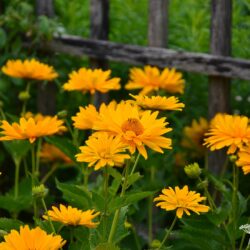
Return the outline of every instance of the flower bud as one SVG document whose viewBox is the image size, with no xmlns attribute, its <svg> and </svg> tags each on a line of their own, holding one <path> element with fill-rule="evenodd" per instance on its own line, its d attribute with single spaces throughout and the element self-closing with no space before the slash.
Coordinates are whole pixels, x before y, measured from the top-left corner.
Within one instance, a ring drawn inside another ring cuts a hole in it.
<svg viewBox="0 0 250 250">
<path fill-rule="evenodd" d="M 235 162 L 237 160 L 237 156 L 235 155 L 231 155 L 230 154 L 229 159 L 231 162 Z"/>
<path fill-rule="evenodd" d="M 30 96 L 29 92 L 25 91 L 21 91 L 18 96 L 19 100 L 23 101 L 27 101 L 30 97 Z"/>
<path fill-rule="evenodd" d="M 33 198 L 37 198 L 36 199 L 40 198 L 44 198 L 48 193 L 48 189 L 42 184 L 41 185 L 33 187 L 32 190 L 32 194 Z"/>
<path fill-rule="evenodd" d="M 3 230 L 0 230 L 0 237 L 3 237 L 9 233 Z"/>
<path fill-rule="evenodd" d="M 186 165 L 184 168 L 185 173 L 186 173 L 189 178 L 195 179 L 199 177 L 201 173 L 201 170 L 198 163 L 194 163 L 192 164 Z"/>
<path fill-rule="evenodd" d="M 124 227 L 128 229 L 133 227 L 132 224 L 127 221 L 125 221 L 124 226 Z"/>
<path fill-rule="evenodd" d="M 151 244 L 151 248 L 156 249 L 158 249 L 160 247 L 161 243 L 160 241 L 155 239 L 156 240 L 153 240 Z"/>
<path fill-rule="evenodd" d="M 206 180 L 205 180 L 201 181 L 201 182 L 197 184 L 197 189 L 203 190 L 204 189 L 208 187 L 208 181 Z"/>
<path fill-rule="evenodd" d="M 61 118 L 66 118 L 68 114 L 69 113 L 65 110 L 62 110 L 57 113 L 58 118 L 63 119 Z"/>
</svg>

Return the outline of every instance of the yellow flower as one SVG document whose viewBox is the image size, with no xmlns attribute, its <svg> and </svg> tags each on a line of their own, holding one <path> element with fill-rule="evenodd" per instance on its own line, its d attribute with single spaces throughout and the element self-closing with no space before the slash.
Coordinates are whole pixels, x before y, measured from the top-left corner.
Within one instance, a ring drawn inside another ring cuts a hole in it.
<svg viewBox="0 0 250 250">
<path fill-rule="evenodd" d="M 41 160 L 48 162 L 51 162 L 62 161 L 66 163 L 72 163 L 72 160 L 60 150 L 60 149 L 53 145 L 48 143 L 44 143 L 42 146 L 40 153 Z"/>
<path fill-rule="evenodd" d="M 90 69 L 82 68 L 77 71 L 73 71 L 69 76 L 69 81 L 63 85 L 63 88 L 68 91 L 72 91 L 77 90 L 75 91 L 89 92 L 93 94 L 97 91 L 104 93 L 105 93 L 111 90 L 116 90 L 120 89 L 120 78 L 112 78 L 110 79 L 111 70 L 104 71 L 100 69 L 93 69 L 95 70 Z"/>
<path fill-rule="evenodd" d="M 123 154 L 126 149 L 126 145 L 124 145 L 118 137 L 110 136 L 106 133 L 96 133 L 91 136 L 89 140 L 86 141 L 87 146 L 80 147 L 81 153 L 76 155 L 77 161 L 82 162 L 89 162 L 88 167 L 94 166 L 96 170 L 106 166 L 118 166 L 116 167 L 122 166 L 125 160 L 131 157 L 127 154 Z"/>
<path fill-rule="evenodd" d="M 2 67 L 2 71 L 7 75 L 18 78 L 24 78 L 38 80 L 52 80 L 58 77 L 58 75 L 55 71 L 53 67 L 46 64 L 42 63 L 35 59 L 27 59 L 22 62 L 21 60 L 8 60 L 5 66 Z"/>
<path fill-rule="evenodd" d="M 152 91 L 156 91 L 160 89 L 162 89 L 170 93 L 183 93 L 184 91 L 184 81 L 182 78 L 182 74 L 178 72 L 175 71 L 175 69 L 171 69 L 165 68 L 161 73 L 158 68 L 149 66 L 144 66 L 144 70 L 139 68 L 132 68 L 130 72 L 130 80 L 125 87 L 125 88 L 129 90 L 134 89 L 141 89 L 143 90 L 139 93 L 145 95 L 151 92 Z"/>
<path fill-rule="evenodd" d="M 25 225 L 20 227 L 20 233 L 16 230 L 12 230 L 9 234 L 4 236 L 4 242 L 0 243 L 0 250 L 46 250 L 57 250 L 61 249 L 66 242 L 66 241 L 62 239 L 60 235 L 53 235 L 51 234 L 49 235 L 44 231 L 38 227 L 34 228 L 35 229 L 30 229 L 28 225 Z"/>
<path fill-rule="evenodd" d="M 19 124 L 15 122 L 10 125 L 7 121 L 3 120 L 1 125 L 0 128 L 2 128 L 1 134 L 3 135 L 0 139 L 1 140 L 16 140 L 29 139 L 30 143 L 32 143 L 39 137 L 41 137 L 51 135 L 57 133 L 64 128 L 62 120 L 58 120 L 56 116 L 54 117 L 46 117 L 42 120 L 38 121 L 36 121 L 32 118 L 26 119 L 24 117 L 20 118 L 19 123 Z"/>
<path fill-rule="evenodd" d="M 221 114 L 217 114 L 211 122 L 211 126 L 207 134 L 205 134 L 207 137 L 204 144 L 205 145 L 210 148 L 211 151 L 221 149 L 225 147 L 229 147 L 227 153 L 228 154 L 233 154 L 236 150 L 241 148 L 245 145 L 249 143 L 250 139 L 250 128 L 248 125 L 248 118 L 244 116 L 235 115 Z"/>
<path fill-rule="evenodd" d="M 179 110 L 181 111 L 185 106 L 184 104 L 179 102 L 178 98 L 177 98 L 173 96 L 166 98 L 168 97 L 156 96 L 151 96 L 151 97 L 140 95 L 134 96 L 136 95 L 129 95 L 132 96 L 136 101 L 137 105 L 138 105 L 145 109 L 149 109 L 154 110 L 152 109 L 159 110 Z"/>
<path fill-rule="evenodd" d="M 191 156 L 196 157 L 200 157 L 204 156 L 206 149 L 203 145 L 204 141 L 205 135 L 209 128 L 209 124 L 207 120 L 205 118 L 201 117 L 200 116 L 199 120 L 192 120 L 192 122 L 191 126 L 186 126 L 183 131 L 184 138 L 183 139 L 181 143 L 182 146 L 193 151 L 191 151 Z"/>
<path fill-rule="evenodd" d="M 201 197 L 199 193 L 197 193 L 194 191 L 190 191 L 188 190 L 188 186 L 184 186 L 181 190 L 179 187 L 175 187 L 174 191 L 170 186 L 167 190 L 166 188 L 162 190 L 162 194 L 155 198 L 154 201 L 161 201 L 155 205 L 158 206 L 167 211 L 174 210 L 176 209 L 176 214 L 178 218 L 182 218 L 184 212 L 188 215 L 190 215 L 189 209 L 190 210 L 198 214 L 201 212 L 208 212 L 209 208 L 208 206 L 200 204 L 198 203 L 206 199 L 206 197 Z"/>
<path fill-rule="evenodd" d="M 157 152 L 163 153 L 162 148 L 171 149 L 171 139 L 165 137 L 162 135 L 172 130 L 171 128 L 167 128 L 167 123 L 164 118 L 157 119 L 158 111 L 154 112 L 148 111 L 141 111 L 137 105 L 134 105 L 128 102 L 121 102 L 115 106 L 111 106 L 104 108 L 100 109 L 99 115 L 100 119 L 96 123 L 93 128 L 93 129 L 101 131 L 105 131 L 112 135 L 118 136 L 121 138 L 122 142 L 129 146 L 129 151 L 133 154 L 137 148 L 139 152 L 146 160 L 147 156 L 147 152 L 144 146 L 147 146 Z"/>
<path fill-rule="evenodd" d="M 96 212 L 96 214 L 94 210 L 89 210 L 83 211 L 76 208 L 74 208 L 70 206 L 67 207 L 61 204 L 60 205 L 60 209 L 54 206 L 52 206 L 52 210 L 48 210 L 48 215 L 44 215 L 43 218 L 47 220 L 49 219 L 53 221 L 57 221 L 67 225 L 80 226 L 78 225 L 84 226 L 90 228 L 95 228 L 100 223 L 91 221 L 100 214 L 100 212 Z"/>
<path fill-rule="evenodd" d="M 250 173 L 250 145 L 246 146 L 248 147 L 245 147 L 238 152 L 238 158 L 237 163 L 236 161 L 237 166 L 242 167 L 242 169 L 245 175 Z"/>
<path fill-rule="evenodd" d="M 26 117 L 26 120 L 30 118 L 33 118 L 35 122 L 39 122 L 44 120 L 46 118 L 52 119 L 53 117 L 54 116 L 44 115 L 40 113 L 34 114 L 31 112 L 26 112 L 23 116 L 25 119 Z M 61 126 L 59 131 L 57 132 L 60 134 L 68 130 L 67 129 L 65 126 Z"/>
<path fill-rule="evenodd" d="M 73 116 L 72 119 L 74 121 L 73 126 L 76 128 L 84 130 L 87 129 L 92 129 L 94 124 L 98 119 L 99 118 L 99 114 L 95 107 L 95 106 L 90 104 L 86 107 L 80 107 L 80 112 L 77 113 L 76 116 Z"/>
</svg>

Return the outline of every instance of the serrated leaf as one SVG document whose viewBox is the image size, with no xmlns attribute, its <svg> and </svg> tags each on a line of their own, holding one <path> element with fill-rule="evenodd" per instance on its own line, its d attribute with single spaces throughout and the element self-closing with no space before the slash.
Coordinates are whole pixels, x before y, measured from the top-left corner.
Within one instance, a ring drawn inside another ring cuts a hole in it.
<svg viewBox="0 0 250 250">
<path fill-rule="evenodd" d="M 182 242 L 184 244 L 192 243 L 197 249 L 202 250 L 209 250 L 211 249 L 216 250 L 223 249 L 223 247 L 230 247 L 230 242 L 225 231 L 217 226 L 213 224 L 207 219 L 205 215 L 198 216 L 194 216 L 191 218 L 186 218 L 181 220 L 183 224 L 181 229 L 178 234 L 178 242 Z M 176 244 L 178 249 L 178 245 L 174 242 L 174 248 Z"/>
<path fill-rule="evenodd" d="M 143 199 L 153 194 L 153 192 L 145 191 L 141 192 L 137 192 L 129 193 L 125 195 L 122 197 L 116 197 L 109 202 L 108 207 L 108 211 L 111 213 L 117 209 L 123 207 L 130 205 L 130 204 L 138 202 L 138 201 Z"/>
<path fill-rule="evenodd" d="M 82 209 L 88 209 L 92 207 L 91 194 L 85 187 L 72 184 L 70 184 L 60 183 L 57 179 L 56 181 L 56 185 L 59 190 L 62 191 L 63 195 L 63 198 L 72 205 Z"/>
<path fill-rule="evenodd" d="M 122 179 L 122 175 L 119 173 L 121 172 L 119 172 L 114 168 L 108 168 L 107 170 L 108 174 L 109 174 L 116 179 L 121 180 Z"/>
<path fill-rule="evenodd" d="M 31 143 L 27 140 L 15 140 L 11 141 L 4 141 L 3 144 L 4 146 L 11 156 L 14 162 L 15 160 L 19 161 L 24 157 L 25 157 L 28 152 L 31 148 L 32 147 Z"/>
<path fill-rule="evenodd" d="M 4 218 L 0 218 L 0 229 L 8 232 L 13 229 L 19 230 L 20 226 L 23 225 L 23 222 L 20 221 L 15 219 Z"/>
<path fill-rule="evenodd" d="M 16 200 L 14 197 L 10 195 L 5 195 L 7 196 L 0 196 L 0 208 L 6 209 L 7 210 L 12 213 L 17 213 L 30 207 L 32 202 L 32 197 L 30 196 L 26 196 L 20 195 Z"/>
<path fill-rule="evenodd" d="M 103 196 L 94 191 L 92 191 L 92 198 L 93 204 L 96 210 L 102 212 L 104 211 L 105 207 L 105 201 Z"/>
<path fill-rule="evenodd" d="M 45 140 L 49 143 L 55 145 L 57 147 L 64 153 L 73 161 L 76 162 L 76 160 L 75 156 L 77 153 L 77 149 L 73 143 L 69 140 L 67 138 L 55 136 L 51 136 L 53 137 L 45 137 Z"/>
<path fill-rule="evenodd" d="M 96 250 L 119 250 L 121 249 L 117 246 L 111 243 L 102 243 L 98 245 L 95 249 Z"/>
<path fill-rule="evenodd" d="M 127 187 L 131 186 L 131 185 L 143 177 L 139 172 L 137 172 L 128 177 Z"/>
</svg>

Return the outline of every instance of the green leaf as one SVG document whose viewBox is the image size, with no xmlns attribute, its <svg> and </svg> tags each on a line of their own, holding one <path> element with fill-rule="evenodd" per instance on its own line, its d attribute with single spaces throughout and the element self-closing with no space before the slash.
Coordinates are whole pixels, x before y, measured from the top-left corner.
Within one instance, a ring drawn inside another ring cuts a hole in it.
<svg viewBox="0 0 250 250">
<path fill-rule="evenodd" d="M 112 196 L 115 196 L 117 193 L 121 184 L 121 180 L 115 179 L 114 179 L 110 187 L 109 186 L 109 191 Z"/>
<path fill-rule="evenodd" d="M 143 199 L 153 194 L 153 192 L 146 191 L 140 192 L 134 192 L 128 193 L 122 197 L 116 197 L 109 202 L 108 205 L 108 211 L 111 213 L 117 209 L 123 207 L 130 205 L 130 204 L 138 202 L 138 201 Z"/>
<path fill-rule="evenodd" d="M 7 41 L 7 38 L 6 33 L 1 27 L 0 30 L 0 49 L 4 47 Z"/>
<path fill-rule="evenodd" d="M 3 144 L 4 146 L 11 156 L 14 162 L 15 161 L 19 161 L 24 157 L 25 157 L 29 150 L 31 149 L 32 145 L 28 140 L 16 140 L 12 141 L 4 141 Z"/>
<path fill-rule="evenodd" d="M 19 230 L 20 226 L 23 225 L 23 222 L 20 221 L 15 219 L 4 218 L 0 218 L 0 229 L 8 232 L 13 229 Z"/>
<path fill-rule="evenodd" d="M 92 191 L 92 198 L 93 204 L 96 210 L 102 212 L 104 211 L 105 207 L 105 201 L 103 196 L 94 191 Z"/>
<path fill-rule="evenodd" d="M 109 168 L 107 169 L 108 173 L 109 174 L 113 177 L 118 180 L 121 180 L 122 179 L 122 175 L 119 173 L 121 172 L 119 172 L 114 168 Z"/>
<path fill-rule="evenodd" d="M 226 221 L 226 220 L 230 214 L 231 207 L 231 203 L 224 201 L 219 208 L 217 208 L 214 212 L 210 212 L 206 215 L 209 220 L 215 225 L 217 226 L 221 224 L 222 222 Z"/>
<path fill-rule="evenodd" d="M 85 187 L 72 184 L 70 184 L 60 183 L 57 179 L 56 181 L 56 185 L 59 190 L 62 191 L 63 195 L 63 198 L 72 205 L 82 209 L 88 209 L 92 207 L 91 194 Z"/>
<path fill-rule="evenodd" d="M 98 245 L 95 249 L 96 250 L 119 250 L 121 249 L 117 246 L 111 243 L 102 243 Z"/>
<path fill-rule="evenodd" d="M 137 172 L 128 177 L 128 181 L 127 186 L 129 187 L 130 186 L 137 181 L 143 177 L 139 172 Z"/>
<path fill-rule="evenodd" d="M 5 195 L 7 196 L 0 196 L 0 208 L 6 209 L 7 210 L 12 213 L 17 213 L 30 207 L 32 202 L 32 196 L 26 196 L 20 195 L 16 200 L 13 196 L 9 195 Z"/>
<path fill-rule="evenodd" d="M 194 216 L 191 218 L 187 218 L 180 220 L 183 224 L 182 228 L 179 232 L 177 236 L 178 236 L 178 241 L 175 241 L 173 249 L 181 249 L 178 242 L 185 244 L 191 244 L 197 248 L 193 249 L 206 250 L 220 250 L 226 247 L 230 247 L 230 242 L 224 229 L 220 228 L 209 221 L 206 217 L 206 215 L 201 215 L 199 216 Z"/>
<path fill-rule="evenodd" d="M 75 146 L 71 141 L 66 138 L 62 137 L 53 136 L 51 137 L 45 137 L 45 140 L 49 143 L 55 145 L 57 147 L 64 153 L 72 160 L 75 162 L 76 162 L 75 156 L 77 152 L 77 148 Z"/>
</svg>

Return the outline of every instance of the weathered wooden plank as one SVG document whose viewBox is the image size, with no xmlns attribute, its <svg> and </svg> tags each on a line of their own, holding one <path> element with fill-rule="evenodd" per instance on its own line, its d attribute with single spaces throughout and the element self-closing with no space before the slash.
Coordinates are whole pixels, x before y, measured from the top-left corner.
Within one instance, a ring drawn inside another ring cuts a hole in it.
<svg viewBox="0 0 250 250">
<path fill-rule="evenodd" d="M 211 36 L 210 47 L 211 53 L 215 55 L 226 56 L 230 56 L 231 52 L 231 36 L 232 14 L 232 0 L 211 0 Z M 210 119 L 213 118 L 216 113 L 230 113 L 230 79 L 222 77 L 209 77 L 209 92 L 208 115 Z M 226 154 L 222 151 L 218 151 L 209 154 L 208 161 L 209 169 L 216 174 L 220 173 L 226 159 Z"/>
<path fill-rule="evenodd" d="M 174 67 L 180 70 L 214 76 L 222 76 L 230 78 L 236 78 L 250 80 L 250 60 L 239 59 L 235 58 L 213 55 L 202 53 L 194 53 L 161 48 L 146 47 L 134 45 L 121 44 L 107 41 L 84 39 L 74 36 L 68 36 L 64 35 L 56 38 L 41 49 L 45 49 L 82 57 L 84 55 L 102 59 L 102 58 L 119 62 L 124 62 L 135 65 L 143 65 L 147 64 L 151 65 L 155 65 L 159 67 Z"/>
<path fill-rule="evenodd" d="M 55 84 L 50 84 L 50 83 L 46 85 L 39 84 L 38 86 L 37 99 L 37 107 L 38 111 L 42 113 L 42 114 L 53 115 L 56 113 L 56 92 L 57 92 Z M 46 0 L 40 1 L 42 0 L 36 0 L 36 12 L 38 16 L 43 15 L 50 17 L 50 18 L 54 16 L 53 0 Z M 44 54 L 43 52 L 43 56 L 48 56 L 48 54 Z"/>
<path fill-rule="evenodd" d="M 109 0 L 91 0 L 90 3 L 90 35 L 91 39 L 95 39 L 108 40 L 109 30 Z M 100 58 L 90 58 L 90 66 L 93 68 L 98 68 L 107 69 L 108 67 L 108 62 L 106 59 Z M 108 100 L 108 94 L 104 94 L 97 92 L 94 97 L 94 104 L 98 107 L 101 103 L 109 101 Z"/>
<path fill-rule="evenodd" d="M 156 0 L 158 1 L 153 0 L 149 0 L 149 7 L 148 34 L 148 42 L 149 46 L 156 47 L 166 47 L 167 45 L 167 18 L 168 0 Z"/>
</svg>

